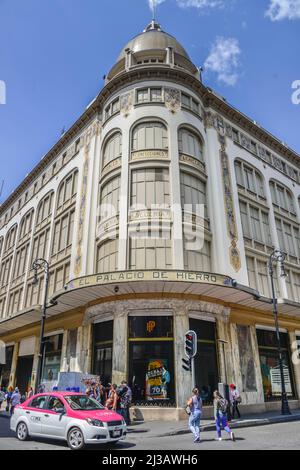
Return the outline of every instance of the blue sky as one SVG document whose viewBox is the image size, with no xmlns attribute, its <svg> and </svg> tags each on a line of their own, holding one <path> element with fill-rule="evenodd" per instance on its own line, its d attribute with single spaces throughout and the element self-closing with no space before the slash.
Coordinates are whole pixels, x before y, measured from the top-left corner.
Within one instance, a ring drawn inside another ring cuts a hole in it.
<svg viewBox="0 0 300 470">
<path fill-rule="evenodd" d="M 152 18 L 147 0 L 0 0 L 0 84 L 6 84 L 6 104 L 2 104 L 0 85 L 0 181 L 5 179 L 2 202 L 59 138 L 62 128 L 70 126 L 103 86 L 103 76 L 113 64 L 120 51 L 129 39 L 139 33 Z M 292 103 L 292 83 L 300 78 L 300 0 L 159 0 L 157 16 L 164 29 L 175 36 L 185 47 L 196 65 L 206 65 L 204 82 L 227 98 L 229 102 L 248 115 L 300 153 L 300 106 Z"/>
</svg>

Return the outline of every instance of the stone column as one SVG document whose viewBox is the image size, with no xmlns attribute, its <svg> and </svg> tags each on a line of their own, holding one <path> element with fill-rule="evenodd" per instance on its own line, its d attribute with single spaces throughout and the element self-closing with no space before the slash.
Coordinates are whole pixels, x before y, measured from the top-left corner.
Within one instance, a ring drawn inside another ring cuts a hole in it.
<svg viewBox="0 0 300 470">
<path fill-rule="evenodd" d="M 128 336 L 127 332 L 128 328 L 128 323 L 127 312 L 123 310 L 119 304 L 116 311 L 114 316 L 113 333 L 113 347 L 112 370 L 112 383 L 120 384 L 122 380 L 126 379 L 128 373 L 127 368 L 128 346 Z"/>
<path fill-rule="evenodd" d="M 291 356 L 292 361 L 292 365 L 294 372 L 295 382 L 296 392 L 299 400 L 300 398 L 300 364 L 298 348 L 297 337 L 296 332 L 292 331 L 289 334 L 290 345 L 292 357 Z"/>
<path fill-rule="evenodd" d="M 12 362 L 10 376 L 9 383 L 8 387 L 13 387 L 15 386 L 16 372 L 18 358 L 19 350 L 19 343 L 15 343 L 14 348 Z"/>
<path fill-rule="evenodd" d="M 35 389 L 37 377 L 37 373 L 39 357 L 39 352 L 40 346 L 38 337 L 36 337 L 35 340 L 35 346 L 33 363 L 31 379 L 31 386 Z"/>
<path fill-rule="evenodd" d="M 62 347 L 61 360 L 60 371 L 63 372 L 67 372 L 69 371 L 67 354 L 67 350 L 68 334 L 68 330 L 64 330 L 63 336 Z"/>
<path fill-rule="evenodd" d="M 253 352 L 254 364 L 256 373 L 257 393 L 257 402 L 265 405 L 263 384 L 261 370 L 261 366 L 260 361 L 258 344 L 256 330 L 255 326 L 250 326 L 251 338 Z"/>
<path fill-rule="evenodd" d="M 184 370 L 182 366 L 182 358 L 185 357 L 184 352 L 184 337 L 185 333 L 189 330 L 189 321 L 187 309 L 181 307 L 176 309 L 174 315 L 174 351 L 175 373 L 175 385 L 177 404 L 177 408 L 184 408 L 186 404 L 187 399 L 191 396 L 191 391 L 194 385 L 192 375 L 190 372 Z"/>
<path fill-rule="evenodd" d="M 228 314 L 223 314 L 217 318 L 217 347 L 219 359 L 220 377 L 222 383 L 232 383 L 234 379 L 233 357 L 233 353 L 230 335 L 230 330 L 228 318 Z M 220 340 L 228 342 L 223 346 Z"/>
<path fill-rule="evenodd" d="M 92 363 L 92 324 L 88 323 L 78 328 L 77 345 L 76 349 L 78 360 L 78 370 L 85 374 L 91 373 Z"/>
</svg>

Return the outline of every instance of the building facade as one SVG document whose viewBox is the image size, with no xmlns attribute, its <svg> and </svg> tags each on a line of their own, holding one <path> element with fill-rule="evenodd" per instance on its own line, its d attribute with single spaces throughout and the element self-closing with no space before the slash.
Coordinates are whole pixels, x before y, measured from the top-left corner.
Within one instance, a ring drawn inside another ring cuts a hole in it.
<svg viewBox="0 0 300 470">
<path fill-rule="evenodd" d="M 200 73 L 178 41 L 154 22 L 124 47 L 116 63 L 106 77 L 105 86 L 74 125 L 62 137 L 0 208 L 0 339 L 6 345 L 6 363 L 0 367 L 2 386 L 17 385 L 23 390 L 35 383 L 38 358 L 41 307 L 44 291 L 44 272 L 38 272 L 38 284 L 34 283 L 33 260 L 44 257 L 50 264 L 50 271 L 43 381 L 49 385 L 57 384 L 59 371 L 99 374 L 103 381 L 117 383 L 126 378 L 133 389 L 133 417 L 176 419 L 184 416 L 184 406 L 193 384 L 191 374 L 182 368 L 185 332 L 192 328 L 198 333 L 198 353 L 195 360 L 195 378 L 206 406 L 211 405 L 213 391 L 219 382 L 235 383 L 242 393 L 243 405 L 249 411 L 279 408 L 280 387 L 268 264 L 269 256 L 274 247 L 287 252 L 287 278 L 276 276 L 276 293 L 279 299 L 280 322 L 287 389 L 292 407 L 299 407 L 300 369 L 297 342 L 300 338 L 300 161 L 298 155 L 203 84 Z"/>
</svg>

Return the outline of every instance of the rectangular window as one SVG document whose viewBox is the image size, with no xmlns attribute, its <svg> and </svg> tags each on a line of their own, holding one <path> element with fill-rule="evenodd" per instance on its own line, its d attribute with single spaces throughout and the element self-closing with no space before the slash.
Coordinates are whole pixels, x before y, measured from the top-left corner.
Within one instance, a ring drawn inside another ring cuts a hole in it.
<svg viewBox="0 0 300 470">
<path fill-rule="evenodd" d="M 142 89 L 137 91 L 137 102 L 139 103 L 148 102 L 149 100 L 149 92 L 148 88 L 146 89 Z"/>
<path fill-rule="evenodd" d="M 151 102 L 161 102 L 162 100 L 162 89 L 160 88 L 153 88 L 150 90 Z"/>
</svg>

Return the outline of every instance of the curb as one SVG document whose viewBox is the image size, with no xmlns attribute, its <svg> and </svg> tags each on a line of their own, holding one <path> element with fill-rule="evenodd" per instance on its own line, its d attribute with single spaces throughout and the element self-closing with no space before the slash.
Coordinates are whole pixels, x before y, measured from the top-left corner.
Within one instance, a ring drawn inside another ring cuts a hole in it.
<svg viewBox="0 0 300 470">
<path fill-rule="evenodd" d="M 248 420 L 237 422 L 231 422 L 230 425 L 231 429 L 237 429 L 255 427 L 284 423 L 300 421 L 300 414 L 296 415 L 279 417 L 267 418 Z M 181 430 L 175 431 L 153 436 L 150 437 L 167 437 L 179 435 L 190 434 L 190 430 L 186 428 Z M 200 426 L 201 432 L 206 431 L 214 431 L 216 428 L 214 423 L 209 424 Z"/>
</svg>

